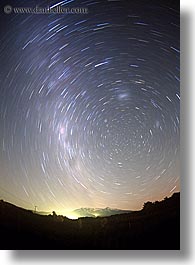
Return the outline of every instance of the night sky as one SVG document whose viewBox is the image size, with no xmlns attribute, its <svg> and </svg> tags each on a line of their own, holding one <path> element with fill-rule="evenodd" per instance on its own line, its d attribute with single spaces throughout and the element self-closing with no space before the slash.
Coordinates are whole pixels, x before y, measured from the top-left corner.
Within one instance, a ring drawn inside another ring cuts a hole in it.
<svg viewBox="0 0 195 265">
<path fill-rule="evenodd" d="M 133 210 L 141 209 L 145 201 L 160 200 L 179 190 L 179 128 L 180 114 L 179 15 L 179 1 L 146 1 L 142 0 L 114 1 L 87 0 L 83 1 L 22 1 L 1 1 L 0 90 L 0 198 L 20 206 L 31 209 L 36 205 L 39 210 L 49 211 L 54 210 L 58 213 L 64 213 L 75 208 L 86 207 L 103 208 L 107 207 Z M 38 4 L 42 7 L 53 6 L 58 3 L 65 7 L 88 7 L 88 14 L 4 14 L 3 7 L 8 4 L 14 7 L 34 7 Z"/>
</svg>

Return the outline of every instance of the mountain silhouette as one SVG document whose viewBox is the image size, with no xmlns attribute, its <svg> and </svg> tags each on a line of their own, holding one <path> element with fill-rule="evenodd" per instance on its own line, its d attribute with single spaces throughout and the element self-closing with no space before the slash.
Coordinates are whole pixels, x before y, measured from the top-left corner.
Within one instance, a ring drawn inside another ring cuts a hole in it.
<svg viewBox="0 0 195 265">
<path fill-rule="evenodd" d="M 89 217 L 83 217 L 76 220 L 71 220 L 63 216 L 59 216 L 53 210 L 53 215 L 41 215 L 37 214 L 32 211 L 21 208 L 2 200 L 0 202 L 0 232 L 1 236 L 0 245 L 1 249 L 91 249 L 152 249 L 173 250 L 180 249 L 180 193 L 174 193 L 171 198 L 166 198 L 159 202 L 146 202 L 143 206 L 143 210 L 104 217 L 91 218 Z"/>
</svg>

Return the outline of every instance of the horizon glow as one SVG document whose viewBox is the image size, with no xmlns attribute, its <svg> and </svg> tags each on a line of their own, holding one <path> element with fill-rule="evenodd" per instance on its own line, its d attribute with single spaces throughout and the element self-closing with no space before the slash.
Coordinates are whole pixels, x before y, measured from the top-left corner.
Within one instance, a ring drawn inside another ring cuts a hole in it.
<svg viewBox="0 0 195 265">
<path fill-rule="evenodd" d="M 180 190 L 180 163 L 179 159 L 180 125 L 180 42 L 179 7 L 172 3 L 140 1 L 72 1 L 66 5 L 72 7 L 80 6 L 90 9 L 88 14 L 67 15 L 55 14 L 40 15 L 26 14 L 2 14 L 2 26 L 0 59 L 3 66 L 1 70 L 0 107 L 0 198 L 25 208 L 32 209 L 37 205 L 39 211 L 70 212 L 74 209 L 83 207 L 100 208 L 113 208 L 135 210 L 141 209 L 145 201 L 161 200 Z M 28 1 L 28 6 L 34 7 L 38 1 Z M 51 6 L 60 5 L 60 2 L 50 1 Z M 23 1 L 19 0 L 17 6 L 24 6 Z M 12 0 L 8 3 L 14 7 L 16 3 Z M 39 3 L 44 7 L 48 3 L 43 1 Z"/>
</svg>

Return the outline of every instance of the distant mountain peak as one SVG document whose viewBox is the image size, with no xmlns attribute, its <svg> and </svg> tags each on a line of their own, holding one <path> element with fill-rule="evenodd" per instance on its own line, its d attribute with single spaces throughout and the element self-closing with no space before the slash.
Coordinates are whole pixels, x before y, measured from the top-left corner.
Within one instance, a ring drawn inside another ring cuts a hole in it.
<svg viewBox="0 0 195 265">
<path fill-rule="evenodd" d="M 132 211 L 129 210 L 113 209 L 109 207 L 103 208 L 89 208 L 81 207 L 83 208 L 76 209 L 72 212 L 77 215 L 79 216 L 77 217 L 89 217 L 108 216 L 132 212 Z"/>
</svg>

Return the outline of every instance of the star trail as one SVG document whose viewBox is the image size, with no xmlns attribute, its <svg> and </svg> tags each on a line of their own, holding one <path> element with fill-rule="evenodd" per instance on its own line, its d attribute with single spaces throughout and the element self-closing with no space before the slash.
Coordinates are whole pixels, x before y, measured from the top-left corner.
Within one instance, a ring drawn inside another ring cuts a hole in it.
<svg viewBox="0 0 195 265">
<path fill-rule="evenodd" d="M 32 208 L 36 205 L 40 210 L 61 212 L 81 207 L 106 207 L 135 210 L 140 209 L 145 201 L 161 199 L 179 190 L 179 127 L 180 117 L 179 20 L 179 3 L 172 1 L 94 1 L 90 0 L 80 1 L 20 1 L 8 1 L 12 7 L 59 6 L 88 8 L 88 13 L 84 14 L 4 14 L 3 8 L 7 3 L 1 2 L 1 36 L 0 57 L 1 65 L 0 78 L 1 82 L 0 99 L 0 197 L 23 207 Z"/>
</svg>

